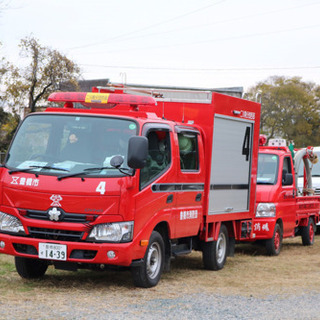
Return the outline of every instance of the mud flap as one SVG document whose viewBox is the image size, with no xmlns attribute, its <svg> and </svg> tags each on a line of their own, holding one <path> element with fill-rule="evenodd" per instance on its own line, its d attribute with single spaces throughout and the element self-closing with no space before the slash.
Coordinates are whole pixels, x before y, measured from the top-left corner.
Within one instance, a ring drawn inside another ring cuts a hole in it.
<svg viewBox="0 0 320 320">
<path fill-rule="evenodd" d="M 233 237 L 229 237 L 229 245 L 227 255 L 230 257 L 234 257 L 235 251 L 235 238 Z"/>
</svg>

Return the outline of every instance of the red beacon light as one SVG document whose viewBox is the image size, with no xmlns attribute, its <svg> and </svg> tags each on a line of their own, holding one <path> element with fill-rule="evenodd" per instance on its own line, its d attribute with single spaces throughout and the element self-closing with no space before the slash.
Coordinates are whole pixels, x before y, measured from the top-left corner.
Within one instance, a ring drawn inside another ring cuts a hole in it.
<svg viewBox="0 0 320 320">
<path fill-rule="evenodd" d="M 259 137 L 259 146 L 265 146 L 267 142 L 267 136 L 262 134 L 260 134 Z"/>
<path fill-rule="evenodd" d="M 86 107 L 97 108 L 112 108 L 116 105 L 130 105 L 132 109 L 137 110 L 138 105 L 148 106 L 152 107 L 156 105 L 155 99 L 149 96 L 143 96 L 127 94 L 107 93 L 99 93 L 91 92 L 93 93 L 81 92 L 58 92 L 50 94 L 48 101 L 57 102 L 64 102 L 64 108 L 72 108 L 74 103 L 80 103 Z"/>
</svg>

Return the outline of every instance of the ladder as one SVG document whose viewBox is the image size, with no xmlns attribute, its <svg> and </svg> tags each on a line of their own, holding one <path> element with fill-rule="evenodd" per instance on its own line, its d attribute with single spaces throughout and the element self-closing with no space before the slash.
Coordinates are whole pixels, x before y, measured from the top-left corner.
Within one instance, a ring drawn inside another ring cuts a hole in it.
<svg viewBox="0 0 320 320">
<path fill-rule="evenodd" d="M 95 87 L 99 92 L 114 92 L 116 91 L 129 94 L 135 94 L 149 96 L 153 97 L 157 101 L 173 102 L 194 103 L 203 103 L 210 104 L 212 101 L 212 91 L 185 89 L 172 89 L 152 87 L 134 86 L 128 86 L 120 84 L 112 84 L 106 87 L 99 86 Z"/>
</svg>

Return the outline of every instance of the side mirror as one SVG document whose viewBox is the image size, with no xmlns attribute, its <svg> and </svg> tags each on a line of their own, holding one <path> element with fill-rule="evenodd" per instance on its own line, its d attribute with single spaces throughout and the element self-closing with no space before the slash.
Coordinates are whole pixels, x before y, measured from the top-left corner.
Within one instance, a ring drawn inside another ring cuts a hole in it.
<svg viewBox="0 0 320 320">
<path fill-rule="evenodd" d="M 290 173 L 285 173 L 282 178 L 283 183 L 281 184 L 286 185 L 292 185 L 293 183 L 293 175 Z"/>
<path fill-rule="evenodd" d="M 129 167 L 135 169 L 139 169 L 143 168 L 146 164 L 148 153 L 148 140 L 146 137 L 138 136 L 133 136 L 129 139 L 128 150 L 128 163 Z"/>
</svg>

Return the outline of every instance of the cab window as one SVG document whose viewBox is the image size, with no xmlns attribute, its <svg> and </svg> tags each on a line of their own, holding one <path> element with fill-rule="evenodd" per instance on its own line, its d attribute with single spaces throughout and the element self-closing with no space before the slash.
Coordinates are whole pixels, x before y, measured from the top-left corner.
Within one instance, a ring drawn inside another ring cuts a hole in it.
<svg viewBox="0 0 320 320">
<path fill-rule="evenodd" d="M 159 176 L 167 169 L 171 161 L 170 152 L 170 136 L 168 131 L 154 130 L 150 130 L 146 136 L 148 140 L 148 154 L 146 166 L 141 170 L 140 182 L 141 188 L 145 187 Z"/>
<path fill-rule="evenodd" d="M 257 184 L 268 184 L 272 185 L 276 184 L 278 176 L 278 170 L 279 158 L 277 155 L 260 153 L 258 157 L 258 167 Z"/>
<path fill-rule="evenodd" d="M 199 158 L 198 151 L 197 134 L 195 133 L 189 133 L 181 132 L 183 133 L 178 133 L 179 148 L 180 158 L 180 166 L 182 171 L 188 171 L 188 170 L 192 171 L 199 170 Z"/>
<path fill-rule="evenodd" d="M 286 173 L 292 173 L 291 162 L 289 157 L 285 157 L 287 158 L 284 158 L 283 169 L 283 171 L 286 171 Z"/>
<path fill-rule="evenodd" d="M 283 164 L 282 177 L 282 182 L 284 185 L 285 181 L 285 176 L 287 173 L 292 174 L 292 170 L 291 161 L 289 157 L 285 157 L 284 160 Z"/>
</svg>

